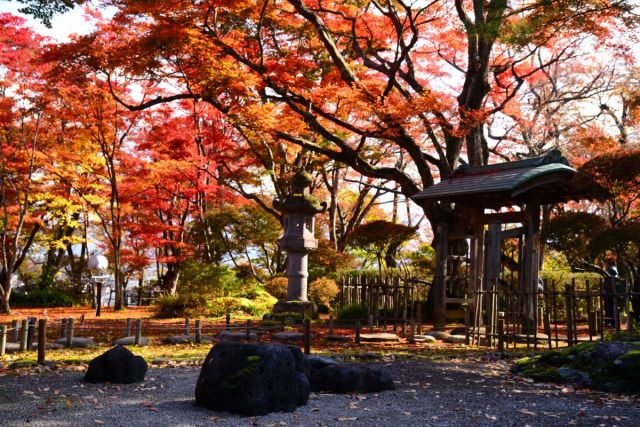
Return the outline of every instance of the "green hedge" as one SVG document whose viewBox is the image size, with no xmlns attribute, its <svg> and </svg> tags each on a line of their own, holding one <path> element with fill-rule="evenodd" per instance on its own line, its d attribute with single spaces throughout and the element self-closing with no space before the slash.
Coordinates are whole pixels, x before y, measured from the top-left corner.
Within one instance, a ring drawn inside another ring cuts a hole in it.
<svg viewBox="0 0 640 427">
<path fill-rule="evenodd" d="M 57 291 L 36 289 L 25 293 L 13 293 L 10 298 L 10 305 L 14 307 L 69 307 L 74 304 L 74 300 L 69 296 L 63 293 Z"/>
</svg>

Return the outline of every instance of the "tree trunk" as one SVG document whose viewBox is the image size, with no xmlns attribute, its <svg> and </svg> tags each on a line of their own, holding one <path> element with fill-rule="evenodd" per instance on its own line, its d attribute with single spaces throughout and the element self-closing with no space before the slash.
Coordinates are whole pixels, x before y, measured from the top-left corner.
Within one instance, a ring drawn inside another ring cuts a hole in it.
<svg viewBox="0 0 640 427">
<path fill-rule="evenodd" d="M 11 312 L 9 301 L 11 292 L 11 275 L 7 275 L 4 271 L 0 275 L 0 285 L 3 290 L 2 299 L 0 309 L 0 313 L 7 314 L 8 316 Z"/>
<path fill-rule="evenodd" d="M 178 281 L 179 277 L 179 265 L 175 263 L 167 263 L 167 271 L 163 277 L 162 284 L 162 288 L 170 295 L 175 295 L 177 288 Z"/>
</svg>

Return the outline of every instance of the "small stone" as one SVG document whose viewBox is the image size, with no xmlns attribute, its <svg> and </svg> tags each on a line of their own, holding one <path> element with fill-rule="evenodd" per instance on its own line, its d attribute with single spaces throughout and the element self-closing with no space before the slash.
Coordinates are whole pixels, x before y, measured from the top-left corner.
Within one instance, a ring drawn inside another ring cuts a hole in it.
<svg viewBox="0 0 640 427">
<path fill-rule="evenodd" d="M 135 336 L 129 336 L 121 338 L 120 338 L 113 341 L 113 345 L 135 345 Z M 150 341 L 149 340 L 149 339 L 145 337 L 141 337 L 140 340 L 139 345 L 142 346 L 148 346 Z"/>
<path fill-rule="evenodd" d="M 283 341 L 302 341 L 304 338 L 304 334 L 299 332 L 277 332 L 272 335 L 272 338 L 276 340 Z"/>
<path fill-rule="evenodd" d="M 78 348 L 87 348 L 94 347 L 96 344 L 93 338 L 85 337 L 72 337 L 71 347 Z M 56 343 L 61 345 L 66 346 L 67 340 L 66 338 L 61 338 L 56 341 Z"/>
<path fill-rule="evenodd" d="M 317 392 L 346 393 L 355 392 L 370 393 L 394 389 L 394 384 L 392 376 L 386 368 L 382 366 L 363 366 L 348 364 L 329 364 L 319 369 L 315 369 L 310 366 L 309 377 L 312 391 Z"/>
</svg>

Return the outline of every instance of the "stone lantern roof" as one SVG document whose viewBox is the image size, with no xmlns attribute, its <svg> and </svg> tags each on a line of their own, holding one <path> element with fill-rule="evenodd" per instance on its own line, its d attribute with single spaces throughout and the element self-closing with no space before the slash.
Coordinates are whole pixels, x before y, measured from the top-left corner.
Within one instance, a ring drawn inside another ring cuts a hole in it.
<svg viewBox="0 0 640 427">
<path fill-rule="evenodd" d="M 276 210 L 286 213 L 295 213 L 313 215 L 325 211 L 327 207 L 327 203 L 321 201 L 316 197 L 309 193 L 309 188 L 312 182 L 312 176 L 308 172 L 303 171 L 295 173 L 291 179 L 292 189 L 292 194 L 287 195 L 282 199 L 275 199 L 272 204 Z"/>
</svg>

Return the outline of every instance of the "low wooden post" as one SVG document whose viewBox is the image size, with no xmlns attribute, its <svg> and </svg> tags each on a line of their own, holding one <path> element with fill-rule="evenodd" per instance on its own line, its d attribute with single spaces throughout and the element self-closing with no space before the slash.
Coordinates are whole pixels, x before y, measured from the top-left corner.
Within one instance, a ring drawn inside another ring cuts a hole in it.
<svg viewBox="0 0 640 427">
<path fill-rule="evenodd" d="M 136 319 L 136 326 L 134 342 L 135 345 L 140 345 L 142 334 L 142 319 Z"/>
<path fill-rule="evenodd" d="M 355 343 L 358 344 L 361 342 L 360 335 L 361 324 L 360 320 L 358 320 L 356 321 L 355 338 Z"/>
<path fill-rule="evenodd" d="M 419 336 L 421 333 L 421 323 L 422 319 L 421 312 L 421 304 L 418 304 L 416 308 L 416 332 Z"/>
<path fill-rule="evenodd" d="M 571 298 L 572 298 L 571 286 L 567 285 L 565 287 L 565 307 L 566 311 L 567 333 L 567 341 L 569 346 L 573 346 L 573 321 L 572 317 L 573 313 L 572 304 Z"/>
<path fill-rule="evenodd" d="M 61 324 L 60 337 L 61 339 L 66 338 L 67 328 L 67 320 L 68 319 L 64 318 L 62 319 L 61 320 Z"/>
<path fill-rule="evenodd" d="M 406 305 L 404 305 L 402 311 L 402 323 L 401 330 L 402 334 L 405 334 L 406 330 L 407 318 L 407 310 Z"/>
<path fill-rule="evenodd" d="M 410 323 L 409 333 L 409 337 L 408 341 L 413 344 L 415 341 L 415 320 L 411 318 Z"/>
<path fill-rule="evenodd" d="M 368 317 L 368 322 L 369 332 L 371 333 L 373 332 L 374 322 L 374 317 L 371 313 Z"/>
<path fill-rule="evenodd" d="M 499 312 L 498 317 L 498 322 L 497 327 L 498 331 L 498 350 L 503 357 L 504 355 L 504 320 L 505 322 L 504 316 L 504 312 Z"/>
<path fill-rule="evenodd" d="M 469 304 L 466 303 L 462 305 L 464 310 L 464 325 L 465 345 L 470 345 L 470 334 L 471 316 Z"/>
<path fill-rule="evenodd" d="M 67 323 L 66 345 L 69 349 L 72 345 L 73 337 L 74 333 L 74 329 L 75 319 L 73 318 L 68 318 Z"/>
<path fill-rule="evenodd" d="M 17 343 L 19 340 L 19 324 L 18 320 L 12 320 L 11 322 L 12 336 L 12 342 Z"/>
<path fill-rule="evenodd" d="M 6 351 L 7 330 L 7 326 L 5 325 L 0 325 L 0 357 L 4 356 Z"/>
<path fill-rule="evenodd" d="M 230 329 L 230 320 L 231 316 L 230 315 L 230 311 L 227 310 L 225 318 L 225 329 L 228 330 Z"/>
<path fill-rule="evenodd" d="M 184 320 L 184 334 L 186 335 L 190 335 L 190 320 L 187 316 Z"/>
<path fill-rule="evenodd" d="M 131 336 L 132 318 L 128 318 L 126 319 L 125 336 L 127 337 Z"/>
<path fill-rule="evenodd" d="M 28 330 L 28 319 L 24 319 L 21 323 L 20 345 L 19 349 L 21 353 L 27 350 Z"/>
<path fill-rule="evenodd" d="M 245 338 L 247 341 L 251 339 L 251 330 L 252 322 L 249 318 L 246 323 L 246 332 L 245 330 L 246 335 Z"/>
<path fill-rule="evenodd" d="M 304 332 L 303 336 L 304 350 L 304 354 L 310 354 L 311 342 L 311 321 L 309 318 L 305 318 L 304 321 Z"/>
<path fill-rule="evenodd" d="M 199 319 L 198 318 L 195 322 L 195 342 L 199 344 L 202 342 L 201 329 L 201 320 Z"/>
<path fill-rule="evenodd" d="M 47 318 L 42 318 L 44 319 L 39 319 L 38 324 L 38 339 L 37 362 L 38 364 L 42 364 L 45 362 L 46 344 L 46 330 Z"/>
<path fill-rule="evenodd" d="M 96 285 L 96 311 L 95 313 L 96 317 L 100 317 L 101 313 L 102 299 L 102 282 L 97 282 Z"/>
<path fill-rule="evenodd" d="M 34 317 L 29 317 L 28 320 L 27 344 L 27 349 L 30 351 L 33 347 L 33 343 L 35 332 L 36 318 Z"/>
<path fill-rule="evenodd" d="M 334 320 L 333 315 L 330 315 L 329 318 L 328 335 L 330 336 L 334 335 Z"/>
</svg>

